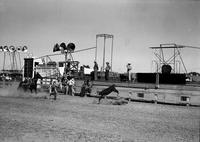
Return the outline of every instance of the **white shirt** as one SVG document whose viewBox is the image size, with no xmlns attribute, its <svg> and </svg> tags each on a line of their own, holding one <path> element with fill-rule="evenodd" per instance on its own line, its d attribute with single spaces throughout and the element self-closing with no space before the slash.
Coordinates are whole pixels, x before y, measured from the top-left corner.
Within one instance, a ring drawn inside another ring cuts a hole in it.
<svg viewBox="0 0 200 142">
<path fill-rule="evenodd" d="M 132 69 L 131 65 L 127 65 L 127 71 L 133 70 Z"/>
</svg>

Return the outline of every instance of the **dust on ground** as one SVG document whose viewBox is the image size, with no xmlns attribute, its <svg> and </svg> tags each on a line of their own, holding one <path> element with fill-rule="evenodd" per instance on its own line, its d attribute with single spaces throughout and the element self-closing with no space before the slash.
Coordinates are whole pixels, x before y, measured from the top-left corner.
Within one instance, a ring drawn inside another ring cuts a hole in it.
<svg viewBox="0 0 200 142">
<path fill-rule="evenodd" d="M 0 89 L 0 141 L 5 142 L 80 142 L 147 142 L 199 142 L 200 116 L 199 107 L 193 107 L 169 105 L 164 105 L 147 103 L 131 102 L 125 105 L 107 105 L 94 103 L 99 99 L 97 98 L 59 95 L 57 100 L 49 99 L 44 98 L 48 98 L 48 94 L 44 93 L 33 94 L 20 92 L 16 92 L 16 90 L 12 90 Z"/>
</svg>

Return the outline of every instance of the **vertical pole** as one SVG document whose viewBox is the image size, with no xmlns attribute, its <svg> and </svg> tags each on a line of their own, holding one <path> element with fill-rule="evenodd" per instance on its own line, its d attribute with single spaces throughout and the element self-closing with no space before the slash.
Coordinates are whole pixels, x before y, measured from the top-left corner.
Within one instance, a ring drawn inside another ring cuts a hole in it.
<svg viewBox="0 0 200 142">
<path fill-rule="evenodd" d="M 18 53 L 19 61 L 19 65 L 20 67 L 19 67 L 21 71 L 21 59 L 19 51 Z"/>
<path fill-rule="evenodd" d="M 161 60 L 163 59 L 159 60 L 159 69 L 163 68 L 162 67 L 162 61 Z M 161 58 L 161 49 L 159 49 L 159 55 Z"/>
<path fill-rule="evenodd" d="M 12 67 L 12 56 L 10 52 L 8 52 L 10 59 L 10 67 Z"/>
<path fill-rule="evenodd" d="M 174 51 L 174 73 L 176 73 L 175 61 L 176 55 L 175 56 L 175 51 L 177 47 L 175 44 Z"/>
<path fill-rule="evenodd" d="M 112 72 L 112 67 L 113 55 L 113 40 L 114 36 L 112 36 L 112 40 L 111 51 L 111 70 Z"/>
<path fill-rule="evenodd" d="M 15 66 L 15 63 L 14 52 L 12 52 L 12 65 L 11 70 L 14 70 Z"/>
<path fill-rule="evenodd" d="M 157 67 L 156 71 L 157 69 L 156 74 L 156 84 L 155 89 L 158 89 L 159 87 L 159 75 L 158 68 L 158 64 L 157 65 L 156 63 Z"/>
<path fill-rule="evenodd" d="M 105 49 L 106 39 L 106 35 L 104 35 L 104 44 L 103 57 L 103 69 L 104 71 L 105 59 Z"/>
<path fill-rule="evenodd" d="M 15 64 L 15 68 L 13 69 L 18 70 L 17 59 L 17 55 L 15 51 L 14 52 L 14 56 Z"/>
<path fill-rule="evenodd" d="M 67 58 L 68 54 L 67 56 L 68 53 L 66 52 L 64 52 L 65 56 L 65 61 L 64 65 L 65 63 L 64 72 L 65 73 L 67 66 Z"/>
<path fill-rule="evenodd" d="M 95 56 L 95 60 L 97 63 L 97 38 L 98 38 L 96 34 L 96 43 Z"/>
<path fill-rule="evenodd" d="M 165 60 L 163 50 L 162 48 L 160 49 L 162 57 L 162 61 L 165 65 Z"/>
<path fill-rule="evenodd" d="M 180 54 L 180 52 L 178 48 L 177 47 L 177 51 L 182 63 L 186 74 L 187 74 L 187 70 L 182 58 Z"/>
<path fill-rule="evenodd" d="M 6 53 L 4 51 L 4 56 L 3 67 L 3 71 L 5 69 L 5 65 Z"/>
</svg>

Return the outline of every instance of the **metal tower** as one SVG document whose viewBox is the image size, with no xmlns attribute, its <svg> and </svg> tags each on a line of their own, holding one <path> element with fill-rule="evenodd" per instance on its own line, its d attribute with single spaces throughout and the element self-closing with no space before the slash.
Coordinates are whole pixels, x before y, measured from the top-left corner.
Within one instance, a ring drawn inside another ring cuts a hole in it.
<svg viewBox="0 0 200 142">
<path fill-rule="evenodd" d="M 110 61 L 111 65 L 111 72 L 112 70 L 113 55 L 113 42 L 114 36 L 109 34 L 97 34 L 96 37 L 96 48 L 95 57 L 95 61 L 97 61 L 97 48 L 98 50 L 97 46 L 98 38 L 103 37 L 104 39 L 103 55 L 103 63 L 102 68 L 104 71 L 105 67 L 105 53 L 106 43 L 106 39 L 110 39 L 109 38 L 112 40 L 111 47 L 111 57 Z"/>
<path fill-rule="evenodd" d="M 26 46 L 22 47 L 6 46 L 0 46 L 0 51 L 3 52 L 4 56 L 3 54 L 3 71 L 8 70 L 12 72 L 19 71 L 22 69 L 21 64 L 21 57 L 20 53 L 27 52 L 27 48 Z"/>
<path fill-rule="evenodd" d="M 187 70 L 181 55 L 180 49 L 184 48 L 188 47 L 186 48 L 191 48 L 200 49 L 200 47 L 187 46 L 183 45 L 179 45 L 172 43 L 168 43 L 170 44 L 160 44 L 160 46 L 158 47 L 149 47 L 154 50 L 154 54 L 157 58 L 158 59 L 154 62 L 157 64 L 157 72 L 161 72 L 161 69 L 163 65 L 170 65 L 172 68 L 172 72 L 175 73 L 180 73 L 180 66 L 182 63 L 185 73 L 187 73 Z M 172 53 L 170 57 L 167 57 L 166 58 L 164 50 L 165 51 L 168 50 L 172 51 Z"/>
</svg>

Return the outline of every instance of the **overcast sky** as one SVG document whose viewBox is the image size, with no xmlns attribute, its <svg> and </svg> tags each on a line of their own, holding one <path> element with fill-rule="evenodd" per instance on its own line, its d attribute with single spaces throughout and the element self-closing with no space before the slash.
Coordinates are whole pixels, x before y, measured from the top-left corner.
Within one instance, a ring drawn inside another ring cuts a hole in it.
<svg viewBox="0 0 200 142">
<path fill-rule="evenodd" d="M 74 42 L 77 50 L 96 46 L 96 34 L 114 34 L 114 46 L 113 71 L 126 72 L 126 65 L 128 62 L 132 63 L 133 68 L 133 72 L 148 72 L 155 71 L 152 67 L 152 60 L 154 60 L 153 51 L 148 47 L 153 46 L 158 46 L 162 43 L 174 43 L 193 46 L 200 47 L 200 2 L 196 0 L 0 0 L 0 45 L 9 45 L 20 46 L 27 45 L 30 53 L 37 57 L 48 54 L 53 54 L 52 50 L 55 43 L 67 42 L 65 43 Z M 181 52 L 184 61 L 188 71 L 195 71 L 200 72 L 200 50 L 185 48 Z M 80 65 L 88 65 L 93 66 L 93 62 L 95 57 L 95 50 L 91 50 L 74 54 L 74 59 L 80 61 Z M 103 41 L 100 37 L 98 41 L 98 58 L 99 66 L 102 66 L 102 55 Z M 106 61 L 110 61 L 110 48 L 111 43 L 109 38 L 106 43 Z M 63 60 L 62 55 L 52 58 L 56 60 Z M 1 67 L 3 60 L 3 53 L 0 53 L 1 63 Z"/>
</svg>

